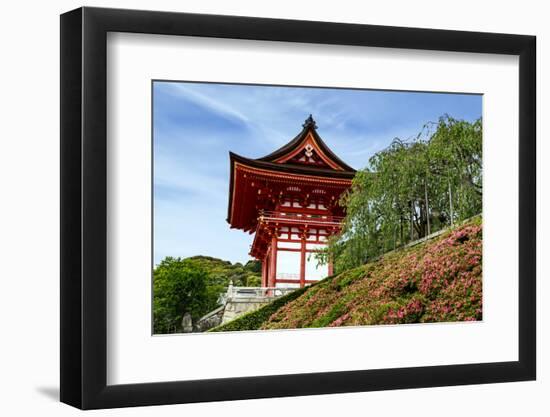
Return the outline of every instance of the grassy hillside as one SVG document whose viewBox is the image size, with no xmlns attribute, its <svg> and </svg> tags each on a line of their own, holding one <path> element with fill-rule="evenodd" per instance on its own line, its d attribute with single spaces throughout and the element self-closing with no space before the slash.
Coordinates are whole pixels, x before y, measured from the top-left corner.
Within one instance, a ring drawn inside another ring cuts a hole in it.
<svg viewBox="0 0 550 417">
<path fill-rule="evenodd" d="M 214 330 L 220 331 L 264 329 L 281 329 L 338 326 L 477 320 L 482 318 L 482 220 L 478 218 L 428 241 L 409 248 L 388 253 L 378 260 L 321 281 L 288 300 L 276 300 L 277 306 L 270 304 Z"/>
</svg>

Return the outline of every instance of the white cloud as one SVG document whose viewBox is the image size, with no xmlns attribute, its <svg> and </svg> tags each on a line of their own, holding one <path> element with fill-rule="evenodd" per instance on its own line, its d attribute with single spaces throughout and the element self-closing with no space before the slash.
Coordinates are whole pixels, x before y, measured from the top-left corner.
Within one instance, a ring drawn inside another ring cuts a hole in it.
<svg viewBox="0 0 550 417">
<path fill-rule="evenodd" d="M 180 94 L 187 99 L 223 117 L 233 120 L 237 120 L 244 123 L 248 123 L 250 122 L 247 116 L 237 110 L 233 106 L 229 106 L 222 101 L 217 100 L 209 95 L 204 94 L 194 89 L 192 84 L 173 83 L 174 88 L 170 91 Z"/>
</svg>

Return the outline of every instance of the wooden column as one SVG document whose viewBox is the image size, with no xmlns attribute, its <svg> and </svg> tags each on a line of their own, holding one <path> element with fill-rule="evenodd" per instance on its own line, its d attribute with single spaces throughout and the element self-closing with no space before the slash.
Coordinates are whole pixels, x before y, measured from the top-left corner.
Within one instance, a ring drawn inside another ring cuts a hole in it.
<svg viewBox="0 0 550 417">
<path fill-rule="evenodd" d="M 305 277 L 306 257 L 306 241 L 304 237 L 302 237 L 301 242 L 301 248 L 300 269 L 300 286 L 302 289 L 305 285 Z"/>
<path fill-rule="evenodd" d="M 276 273 L 277 251 L 277 239 L 276 235 L 273 235 L 271 241 L 270 255 L 269 272 L 269 280 L 268 287 L 275 287 L 276 283 Z"/>
<path fill-rule="evenodd" d="M 267 285 L 267 255 L 262 259 L 261 280 L 261 285 L 262 287 L 266 287 Z"/>
<path fill-rule="evenodd" d="M 271 258 L 269 251 L 266 255 L 266 287 L 269 287 L 270 285 L 270 276 L 271 266 L 270 268 Z"/>
</svg>

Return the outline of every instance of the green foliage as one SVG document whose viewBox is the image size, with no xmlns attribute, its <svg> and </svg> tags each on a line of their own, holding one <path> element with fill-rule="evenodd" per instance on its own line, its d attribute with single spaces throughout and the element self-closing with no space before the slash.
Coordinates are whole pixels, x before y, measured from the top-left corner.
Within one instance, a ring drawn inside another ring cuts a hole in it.
<svg viewBox="0 0 550 417">
<path fill-rule="evenodd" d="M 180 258 L 166 257 L 153 271 L 154 289 L 153 305 L 154 327 L 154 334 L 171 333 L 181 331 L 181 319 L 185 313 L 190 313 L 194 321 L 218 307 L 219 295 L 226 291 L 230 282 L 237 286 L 259 286 L 261 281 L 260 273 L 261 265 L 259 261 L 251 260 L 244 265 L 205 256 L 197 256 L 184 259 Z"/>
<path fill-rule="evenodd" d="M 341 204 L 345 206 L 347 214 L 341 235 L 330 239 L 327 250 L 319 256 L 321 262 L 326 262 L 330 256 L 334 261 L 336 273 L 361 265 L 386 252 L 480 213 L 482 204 L 482 124 L 480 119 L 472 123 L 443 116 L 435 126 L 429 123 L 413 141 L 403 141 L 396 138 L 388 148 L 375 154 L 369 161 L 369 166 L 356 174 L 350 192 L 343 196 Z"/>
<path fill-rule="evenodd" d="M 345 310 L 345 304 L 343 301 L 339 301 L 331 307 L 327 313 L 322 315 L 311 322 L 312 323 L 306 327 L 316 328 L 321 327 L 325 327 L 334 321 L 339 317 L 344 314 Z"/>
<path fill-rule="evenodd" d="M 190 313 L 193 318 L 198 318 L 204 309 L 208 299 L 206 283 L 207 272 L 200 265 L 190 260 L 183 260 L 179 258 L 166 257 L 154 270 L 154 296 L 153 305 L 154 327 L 155 333 L 167 333 L 176 331 L 180 327 L 181 319 L 185 313 Z"/>
</svg>

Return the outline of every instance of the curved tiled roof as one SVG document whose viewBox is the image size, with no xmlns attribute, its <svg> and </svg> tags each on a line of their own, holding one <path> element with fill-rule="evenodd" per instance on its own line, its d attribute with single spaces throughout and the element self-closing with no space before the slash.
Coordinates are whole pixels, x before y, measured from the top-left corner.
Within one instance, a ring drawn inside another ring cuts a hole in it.
<svg viewBox="0 0 550 417">
<path fill-rule="evenodd" d="M 317 126 L 311 114 L 303 124 L 303 129 L 298 135 L 285 145 L 271 153 L 263 157 L 255 159 L 258 161 L 273 162 L 291 153 L 299 147 L 306 139 L 309 133 L 311 133 L 322 152 L 344 171 L 355 172 L 355 170 L 339 158 L 326 144 L 316 132 Z"/>
</svg>

